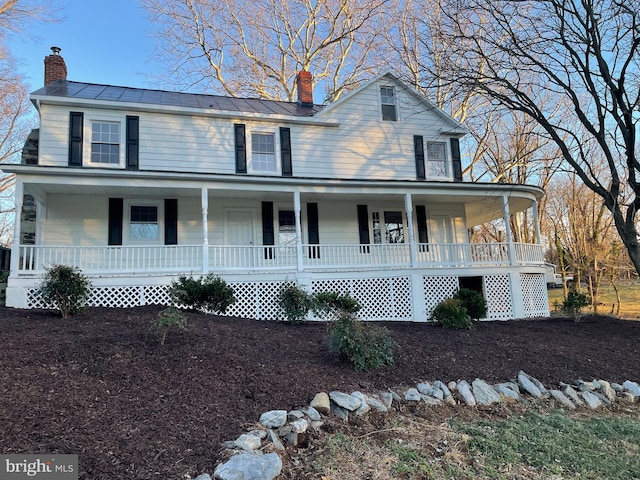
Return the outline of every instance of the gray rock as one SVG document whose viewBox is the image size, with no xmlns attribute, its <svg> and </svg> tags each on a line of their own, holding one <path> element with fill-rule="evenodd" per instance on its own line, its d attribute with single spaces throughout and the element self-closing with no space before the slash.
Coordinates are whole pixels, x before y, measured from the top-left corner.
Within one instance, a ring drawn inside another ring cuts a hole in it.
<svg viewBox="0 0 640 480">
<path fill-rule="evenodd" d="M 288 413 L 287 417 L 288 421 L 294 421 L 299 419 L 304 418 L 305 414 L 300 410 L 293 410 Z"/>
<path fill-rule="evenodd" d="M 452 396 L 451 390 L 442 382 L 438 380 L 439 381 L 435 381 L 433 385 L 434 389 L 438 389 L 438 390 L 442 391 L 445 398 L 448 397 Z"/>
<path fill-rule="evenodd" d="M 637 383 L 632 381 L 626 380 L 622 385 L 624 389 L 624 391 L 631 393 L 635 397 L 640 397 L 640 385 Z"/>
<path fill-rule="evenodd" d="M 387 409 L 387 410 L 391 408 L 393 401 L 393 394 L 390 392 L 380 392 L 378 396 L 384 405 Z"/>
<path fill-rule="evenodd" d="M 310 423 L 307 419 L 301 418 L 303 419 L 296 420 L 292 422 L 289 424 L 291 427 L 293 432 L 298 433 L 305 433 L 309 427 Z"/>
<path fill-rule="evenodd" d="M 362 403 L 360 407 L 354 412 L 356 416 L 362 416 L 368 414 L 371 409 L 371 407 L 366 403 Z"/>
<path fill-rule="evenodd" d="M 593 391 L 595 392 L 590 392 L 592 393 L 598 397 L 601 401 L 607 405 L 611 405 L 612 403 L 604 394 L 599 391 Z"/>
<path fill-rule="evenodd" d="M 518 384 L 520 389 L 526 393 L 533 396 L 533 397 L 538 398 L 542 397 L 542 393 L 538 387 L 534 384 L 524 372 L 520 372 L 518 375 Z"/>
<path fill-rule="evenodd" d="M 449 382 L 448 382 L 447 386 L 450 391 L 453 392 L 455 391 L 457 387 L 457 383 L 455 381 L 451 381 Z"/>
<path fill-rule="evenodd" d="M 422 402 L 430 406 L 437 406 L 442 404 L 441 400 L 435 397 L 428 395 L 422 395 L 421 398 Z"/>
<path fill-rule="evenodd" d="M 273 480 L 281 473 L 282 467 L 282 462 L 278 454 L 274 453 L 259 455 L 248 453 L 243 453 L 233 456 L 225 463 L 218 465 L 214 473 L 214 478 L 220 480 Z"/>
<path fill-rule="evenodd" d="M 261 439 L 256 436 L 249 434 L 243 434 L 238 437 L 235 441 L 236 446 L 246 451 L 251 451 L 259 449 L 261 446 Z"/>
<path fill-rule="evenodd" d="M 347 410 L 334 403 L 331 403 L 331 411 L 339 418 L 345 421 L 349 420 L 349 410 Z"/>
<path fill-rule="evenodd" d="M 327 415 L 330 410 L 330 400 L 328 394 L 324 392 L 319 392 L 321 393 L 316 394 L 310 404 L 310 406 L 322 414 Z"/>
<path fill-rule="evenodd" d="M 634 403 L 636 399 L 636 398 L 632 393 L 624 391 L 620 393 L 619 398 L 623 400 L 624 402 L 629 403 Z"/>
<path fill-rule="evenodd" d="M 419 392 L 416 388 L 411 388 L 405 392 L 405 397 L 404 397 L 406 401 L 419 401 L 423 398 Z"/>
<path fill-rule="evenodd" d="M 377 412 L 381 413 L 385 413 L 389 410 L 388 409 L 381 401 L 374 397 L 368 397 L 367 402 L 366 400 L 367 404 L 368 405 L 374 410 Z"/>
<path fill-rule="evenodd" d="M 259 429 L 255 429 L 250 431 L 249 430 L 248 434 L 253 435 L 257 437 L 262 440 L 263 440 L 267 437 L 267 433 L 265 430 Z"/>
<path fill-rule="evenodd" d="M 259 421 L 265 428 L 278 428 L 286 424 L 287 420 L 287 410 L 273 410 L 263 413 L 260 417 Z"/>
<path fill-rule="evenodd" d="M 420 394 L 425 395 L 432 395 L 433 389 L 433 388 L 430 383 L 426 382 L 423 382 L 416 385 L 417 389 Z"/>
<path fill-rule="evenodd" d="M 322 419 L 320 412 L 313 407 L 311 407 L 311 406 L 307 408 L 303 410 L 303 411 L 308 418 L 312 421 L 321 421 Z"/>
<path fill-rule="evenodd" d="M 510 399 L 514 401 L 519 401 L 519 393 L 514 390 L 508 386 L 509 385 L 502 383 L 504 384 L 499 384 L 494 387 L 498 392 L 500 394 L 504 396 L 505 398 Z"/>
<path fill-rule="evenodd" d="M 616 398 L 616 393 L 609 382 L 603 380 L 599 380 L 600 387 L 599 389 L 602 394 L 611 402 L 615 402 Z"/>
<path fill-rule="evenodd" d="M 238 447 L 235 442 L 236 441 L 225 441 L 221 443 L 221 447 L 224 449 L 234 450 L 238 448 Z"/>
<path fill-rule="evenodd" d="M 475 398 L 477 404 L 484 405 L 489 405 L 501 402 L 501 398 L 497 391 L 483 380 L 476 378 L 472 383 L 473 394 Z"/>
<path fill-rule="evenodd" d="M 548 395 L 548 391 L 540 381 L 533 377 L 527 374 L 523 371 L 518 372 L 518 382 L 521 387 L 521 377 L 528 379 L 530 383 L 534 385 L 540 393 L 540 396 Z M 537 398 L 539 397 L 533 394 L 534 393 L 529 392 L 532 395 Z"/>
<path fill-rule="evenodd" d="M 582 391 L 581 394 L 584 401 L 588 407 L 592 409 L 596 409 L 602 406 L 602 402 L 600 398 L 591 391 Z"/>
<path fill-rule="evenodd" d="M 334 403 L 343 408 L 350 411 L 354 411 L 361 407 L 363 402 L 359 399 L 351 395 L 342 392 L 336 391 L 332 391 L 329 395 L 330 398 Z"/>
<path fill-rule="evenodd" d="M 610 384 L 616 393 L 620 393 L 624 391 L 624 387 L 617 383 L 613 382 Z"/>
<path fill-rule="evenodd" d="M 584 406 L 585 404 L 576 391 L 572 386 L 568 385 L 566 385 L 562 390 L 562 391 L 572 402 L 578 406 Z"/>
<path fill-rule="evenodd" d="M 577 381 L 578 385 L 578 389 L 582 392 L 588 391 L 591 392 L 595 391 L 596 389 L 595 385 L 591 382 L 587 382 L 580 380 Z"/>
<path fill-rule="evenodd" d="M 270 429 L 269 428 L 268 433 L 269 437 L 275 449 L 282 451 L 286 450 L 285 449 L 285 448 L 276 432 Z"/>
<path fill-rule="evenodd" d="M 471 391 L 471 388 L 468 383 L 464 380 L 457 383 L 457 391 L 462 398 L 466 405 L 471 406 L 476 406 L 476 401 Z"/>
<path fill-rule="evenodd" d="M 550 393 L 551 397 L 555 399 L 557 402 L 566 407 L 572 410 L 576 408 L 576 407 L 572 401 L 562 392 L 558 390 L 551 390 Z"/>
<path fill-rule="evenodd" d="M 194 480 L 212 480 L 209 474 L 208 473 L 204 473 L 195 478 Z"/>
<path fill-rule="evenodd" d="M 439 400 L 444 400 L 444 393 L 442 390 L 435 388 L 432 391 L 431 396 Z"/>
<path fill-rule="evenodd" d="M 393 401 L 400 402 L 401 402 L 402 399 L 401 398 L 395 391 L 391 390 L 390 389 L 391 396 L 392 394 Z"/>
</svg>

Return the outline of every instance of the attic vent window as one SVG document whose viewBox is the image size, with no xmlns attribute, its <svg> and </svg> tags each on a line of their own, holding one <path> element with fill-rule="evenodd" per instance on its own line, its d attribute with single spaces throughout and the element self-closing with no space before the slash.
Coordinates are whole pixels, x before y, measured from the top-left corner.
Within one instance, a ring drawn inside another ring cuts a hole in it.
<svg viewBox="0 0 640 480">
<path fill-rule="evenodd" d="M 382 112 L 382 121 L 397 121 L 397 112 L 396 107 L 395 92 L 393 87 L 381 87 L 380 92 Z"/>
</svg>

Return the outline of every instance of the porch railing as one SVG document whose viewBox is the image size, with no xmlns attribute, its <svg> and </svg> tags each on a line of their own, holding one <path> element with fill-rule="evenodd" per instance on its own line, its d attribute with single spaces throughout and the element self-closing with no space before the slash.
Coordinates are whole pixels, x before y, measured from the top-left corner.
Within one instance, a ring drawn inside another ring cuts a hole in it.
<svg viewBox="0 0 640 480">
<path fill-rule="evenodd" d="M 300 261 L 296 246 L 240 246 L 218 245 L 209 246 L 207 251 L 208 263 L 204 265 L 204 249 L 202 245 L 150 246 L 119 246 L 89 247 L 20 245 L 16 273 L 30 274 L 43 272 L 47 267 L 56 264 L 72 265 L 90 274 L 130 275 L 156 273 L 173 273 L 232 272 L 237 273 L 267 271 L 322 271 L 355 269 L 430 268 L 467 268 L 493 266 L 528 265 L 542 265 L 544 261 L 542 245 L 514 243 L 515 260 L 509 258 L 509 243 L 471 244 L 415 244 L 415 257 L 412 261 L 410 244 L 384 244 L 302 245 Z"/>
</svg>

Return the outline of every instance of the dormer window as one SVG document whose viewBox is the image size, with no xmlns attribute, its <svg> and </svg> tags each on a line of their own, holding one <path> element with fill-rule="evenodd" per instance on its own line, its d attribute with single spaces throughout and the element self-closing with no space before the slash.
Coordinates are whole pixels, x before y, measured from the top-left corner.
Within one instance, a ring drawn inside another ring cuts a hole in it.
<svg viewBox="0 0 640 480">
<path fill-rule="evenodd" d="M 396 105 L 395 92 L 393 87 L 381 87 L 380 91 L 382 114 L 382 121 L 397 121 L 397 112 Z"/>
</svg>

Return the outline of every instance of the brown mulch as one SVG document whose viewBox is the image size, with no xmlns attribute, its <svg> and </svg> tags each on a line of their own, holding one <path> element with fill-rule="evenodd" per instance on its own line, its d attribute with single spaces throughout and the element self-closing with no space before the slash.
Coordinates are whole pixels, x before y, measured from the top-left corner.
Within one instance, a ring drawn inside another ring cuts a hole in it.
<svg viewBox="0 0 640 480">
<path fill-rule="evenodd" d="M 432 325 L 400 322 L 386 323 L 396 343 L 395 366 L 360 374 L 334 358 L 327 344 L 328 325 L 319 323 L 296 325 L 188 313 L 190 331 L 171 333 L 164 347 L 147 330 L 161 307 L 144 307 L 132 309 L 93 309 L 85 315 L 63 320 L 55 312 L 0 308 L 0 448 L 3 453 L 61 453 L 80 454 L 80 479 L 153 478 L 187 478 L 205 472 L 211 473 L 221 458 L 220 442 L 232 440 L 256 423 L 261 413 L 271 409 L 288 409 L 307 404 L 317 392 L 335 390 L 373 392 L 391 387 L 400 388 L 422 381 L 484 378 L 489 381 L 507 381 L 523 370 L 550 386 L 575 379 L 640 380 L 640 322 L 590 316 L 577 323 L 565 318 L 476 323 L 472 330 L 450 331 Z"/>
</svg>

